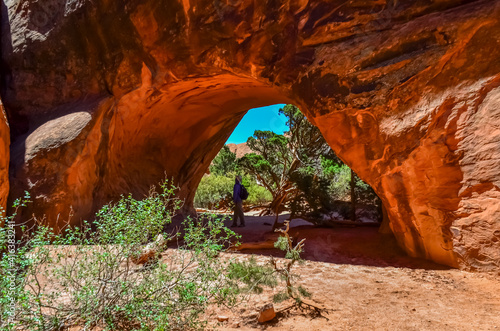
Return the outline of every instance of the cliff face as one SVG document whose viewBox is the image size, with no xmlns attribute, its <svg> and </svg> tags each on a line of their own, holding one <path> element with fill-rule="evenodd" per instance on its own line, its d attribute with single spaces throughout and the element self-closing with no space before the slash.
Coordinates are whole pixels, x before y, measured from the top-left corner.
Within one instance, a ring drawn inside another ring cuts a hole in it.
<svg viewBox="0 0 500 331">
<path fill-rule="evenodd" d="M 0 101 L 0 215 L 6 210 L 7 206 L 7 201 L 9 193 L 9 179 L 10 143 L 10 132 L 5 112 L 1 100 Z"/>
<path fill-rule="evenodd" d="M 245 143 L 236 144 L 232 143 L 227 145 L 230 151 L 236 154 L 236 158 L 240 158 L 247 154 L 252 153 L 254 153 L 246 143 L 244 142 Z"/>
<path fill-rule="evenodd" d="M 329 1 L 309 0 L 256 1 L 244 0 L 222 1 L 157 0 L 112 2 L 48 1 L 5 1 L 2 8 L 2 95 L 12 132 L 11 194 L 12 198 L 28 187 L 35 199 L 34 212 L 45 213 L 50 222 L 66 218 L 72 205 L 72 223 L 88 217 L 102 204 L 129 191 L 139 197 L 162 178 L 173 178 L 186 202 L 184 211 L 189 213 L 196 186 L 211 161 L 248 108 L 278 103 L 293 103 L 299 106 L 313 123 L 319 127 L 336 153 L 376 190 L 385 205 L 393 232 L 410 255 L 424 257 L 441 263 L 472 269 L 498 269 L 500 263 L 500 63 L 497 56 L 500 46 L 500 2 L 460 0 L 392 1 Z"/>
</svg>

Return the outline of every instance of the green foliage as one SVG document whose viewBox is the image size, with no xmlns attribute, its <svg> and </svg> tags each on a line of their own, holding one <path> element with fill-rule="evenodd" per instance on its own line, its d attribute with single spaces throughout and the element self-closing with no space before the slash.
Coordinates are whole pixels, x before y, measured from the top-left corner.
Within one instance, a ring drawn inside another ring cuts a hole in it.
<svg viewBox="0 0 500 331">
<path fill-rule="evenodd" d="M 288 299 L 289 299 L 289 295 L 285 291 L 281 291 L 273 295 L 273 301 L 276 303 L 280 303 Z"/>
<path fill-rule="evenodd" d="M 284 184 L 283 178 L 291 169 L 293 161 L 293 157 L 288 147 L 288 138 L 270 131 L 265 131 L 255 130 L 253 137 L 248 137 L 247 144 L 254 152 L 247 154 L 238 160 L 238 166 L 260 183 L 275 197 Z"/>
<path fill-rule="evenodd" d="M 288 139 L 283 135 L 279 135 L 271 131 L 255 130 L 253 136 L 248 138 L 247 143 L 251 150 L 263 156 L 265 160 L 270 160 L 271 163 L 279 163 L 280 159 L 288 157 L 289 155 L 287 148 L 288 144 Z"/>
<path fill-rule="evenodd" d="M 329 200 L 325 180 L 316 181 L 320 165 L 318 161 L 320 156 L 328 154 L 334 155 L 321 134 L 318 128 L 312 125 L 296 106 L 287 105 L 278 111 L 287 117 L 287 124 L 290 130 L 284 135 L 278 135 L 269 131 L 255 131 L 253 136 L 248 139 L 247 144 L 255 153 L 248 154 L 238 160 L 239 167 L 250 174 L 272 194 L 273 200 L 270 207 L 273 212 L 280 210 L 280 206 L 292 201 L 292 206 L 298 211 L 303 211 L 305 206 L 309 208 L 316 208 Z"/>
<path fill-rule="evenodd" d="M 237 171 L 236 154 L 230 151 L 229 147 L 226 144 L 219 152 L 212 162 L 212 164 L 210 167 L 210 173 L 218 175 L 226 175 Z"/>
<path fill-rule="evenodd" d="M 318 128 L 310 123 L 300 110 L 299 108 L 290 104 L 288 104 L 278 111 L 287 117 L 287 125 L 290 129 L 286 134 L 289 138 L 291 149 L 295 155 L 303 164 L 307 164 L 308 159 L 317 160 L 319 156 L 328 154 L 331 150 Z"/>
<path fill-rule="evenodd" d="M 270 192 L 263 187 L 259 185 L 254 181 L 250 181 L 250 185 L 245 185 L 249 194 L 249 195 L 248 199 L 244 201 L 245 204 L 254 205 L 263 205 L 272 201 L 272 196 Z"/>
<path fill-rule="evenodd" d="M 303 251 L 304 243 L 305 239 L 301 240 L 294 247 L 293 242 L 293 238 L 289 236 L 288 232 L 289 230 L 289 221 L 285 222 L 286 229 L 278 229 L 275 231 L 283 234 L 275 242 L 274 246 L 279 249 L 286 252 L 285 259 L 288 260 L 281 264 L 273 258 L 270 259 L 276 273 L 286 282 L 286 289 L 274 295 L 273 300 L 276 302 L 280 302 L 290 298 L 294 299 L 298 303 L 300 303 L 302 297 L 310 297 L 310 293 L 300 286 L 298 287 L 294 286 L 293 282 L 298 276 L 292 273 L 291 269 L 295 263 L 302 262 L 300 255 Z"/>
<path fill-rule="evenodd" d="M 287 238 L 284 236 L 279 236 L 274 244 L 274 247 L 283 251 L 287 252 L 289 248 L 289 244 Z"/>
<path fill-rule="evenodd" d="M 211 174 L 203 177 L 196 192 L 194 200 L 194 206 L 197 208 L 204 208 L 215 209 L 220 208 L 222 204 L 232 200 L 232 195 L 236 173 L 231 173 L 227 175 L 219 175 Z M 256 183 L 254 179 L 248 175 L 244 175 L 243 178 L 242 183 L 249 193 L 248 199 L 244 201 L 244 204 L 257 205 L 264 204 L 272 200 L 272 195 L 264 188 Z"/>
<path fill-rule="evenodd" d="M 168 182 L 160 185 L 161 193 L 151 190 L 148 196 L 142 200 L 134 200 L 131 195 L 123 197 L 116 203 L 103 206 L 97 213 L 94 223 L 96 230 L 90 238 L 94 240 L 93 244 L 108 244 L 143 245 L 160 234 L 175 212 L 180 206 L 180 201 L 174 199 L 174 188 L 168 186 Z M 63 244 L 80 244 L 79 242 L 73 243 L 70 241 Z M 72 237 L 66 237 L 65 241 Z"/>
<path fill-rule="evenodd" d="M 231 199 L 232 197 L 233 188 L 235 179 L 234 180 L 234 175 L 221 175 L 211 174 L 203 177 L 197 189 L 194 200 L 194 206 L 198 208 L 206 208 L 213 209 L 218 208 L 218 204 L 223 200 L 227 198 Z"/>
<path fill-rule="evenodd" d="M 299 286 L 297 289 L 300 295 L 300 296 L 304 297 L 309 298 L 313 295 L 304 288 L 305 287 Z"/>
<path fill-rule="evenodd" d="M 303 247 L 300 245 L 294 248 L 290 242 L 293 238 L 286 236 L 280 236 L 274 244 L 274 247 L 286 252 L 285 258 L 290 259 L 294 261 L 301 261 L 300 254 L 303 251 Z"/>
<path fill-rule="evenodd" d="M 329 147 L 318 128 L 311 124 L 296 106 L 286 105 L 278 111 L 287 117 L 288 130 L 283 136 L 269 131 L 256 130 L 253 136 L 248 138 L 247 144 L 253 152 L 235 161 L 233 154 L 225 147 L 214 160 L 214 174 L 228 174 L 230 169 L 238 169 L 251 176 L 252 181 L 245 185 L 250 194 L 247 204 L 260 204 L 270 200 L 269 212 L 274 213 L 290 208 L 293 217 L 302 216 L 312 221 L 322 219 L 321 215 L 335 210 L 346 209 L 346 206 L 339 202 L 351 200 L 350 180 L 351 174 L 349 167 L 342 162 Z M 221 187 L 222 178 L 215 178 L 211 180 L 203 179 L 195 198 L 195 206 L 213 208 L 220 201 L 230 199 L 228 192 L 232 192 L 233 180 L 227 180 L 224 188 Z M 379 205 L 380 201 L 369 185 L 356 178 L 355 194 L 358 201 L 370 205 Z M 263 188 L 269 193 L 264 195 Z M 221 167 L 227 163 L 229 167 Z"/>
<path fill-rule="evenodd" d="M 331 183 L 329 189 L 333 197 L 337 200 L 345 200 L 350 199 L 350 188 L 351 170 L 346 164 L 337 165 L 333 167 L 333 171 L 326 173 L 327 177 Z"/>
<path fill-rule="evenodd" d="M 35 244 L 41 245 L 45 244 L 44 233 L 33 236 L 33 245 L 28 244 L 20 246 L 21 240 L 15 240 L 15 233 L 14 222 L 20 209 L 29 203 L 30 195 L 26 192 L 24 198 L 16 199 L 13 204 L 13 213 L 9 216 L 4 215 L 3 210 L 0 210 L 0 288 L 1 292 L 0 301 L 0 328 L 3 330 L 13 330 L 16 326 L 16 319 L 18 312 L 18 306 L 31 306 L 31 300 L 34 296 L 25 287 L 24 278 L 26 274 L 25 269 L 33 263 L 34 258 L 29 256 L 28 254 Z M 36 319 L 40 319 L 40 312 L 36 311 L 33 316 Z"/>
<path fill-rule="evenodd" d="M 53 235 L 51 229 L 41 225 L 32 233 L 24 238 L 24 246 L 17 247 L 12 265 L 12 254 L 3 254 L 0 260 L 2 277 L 1 330 L 58 330 L 75 324 L 86 329 L 123 330 L 161 330 L 203 328 L 206 324 L 200 319 L 209 304 L 232 305 L 236 303 L 238 289 L 227 273 L 230 261 L 226 262 L 216 257 L 235 239 L 235 233 L 224 227 L 222 219 L 209 214 L 185 223 L 184 245 L 178 250 L 161 257 L 166 241 L 175 237 L 163 239 L 162 230 L 180 204 L 173 196 L 174 190 L 164 184 L 160 193 L 152 192 L 145 200 L 138 201 L 128 196 L 99 210 L 94 226 L 84 222 L 81 227 L 69 228 L 61 235 Z M 148 265 L 141 267 L 133 263 L 146 248 L 156 248 L 156 255 Z M 8 324 L 10 298 L 15 302 L 15 323 Z M 6 228 L 0 228 L 1 246 L 4 250 L 8 242 Z M 16 277 L 14 288 L 4 276 L 13 269 Z"/>
<path fill-rule="evenodd" d="M 251 257 L 248 261 L 238 262 L 232 262 L 229 266 L 228 273 L 228 277 L 239 282 L 239 291 L 245 293 L 263 293 L 263 286 L 274 287 L 278 284 L 274 273 L 274 269 L 268 266 L 258 265 L 254 257 Z M 240 286 L 242 282 L 244 286 Z"/>
<path fill-rule="evenodd" d="M 253 257 L 248 261 L 238 262 L 234 262 L 229 265 L 229 278 L 235 280 L 240 293 L 262 293 L 263 289 L 262 286 L 276 287 L 278 283 L 277 279 L 280 279 L 286 283 L 284 289 L 276 293 L 272 299 L 276 302 L 280 302 L 292 298 L 299 304 L 302 297 L 310 297 L 311 295 L 307 290 L 300 286 L 296 287 L 293 282 L 299 277 L 291 271 L 293 265 L 298 262 L 302 262 L 300 254 L 303 250 L 305 238 L 293 247 L 292 240 L 288 233 L 290 223 L 286 222 L 286 229 L 275 230 L 284 234 L 278 238 L 274 245 L 277 248 L 286 252 L 285 261 L 280 262 L 272 257 L 269 262 L 269 266 L 258 265 Z"/>
<path fill-rule="evenodd" d="M 295 184 L 299 190 L 291 203 L 291 208 L 294 213 L 299 214 L 304 214 L 310 211 L 321 210 L 319 209 L 329 208 L 332 202 L 332 193 L 329 189 L 330 185 L 330 181 L 324 176 L 322 176 L 321 169 L 317 169 L 313 167 L 302 167 L 292 174 L 291 179 Z"/>
</svg>

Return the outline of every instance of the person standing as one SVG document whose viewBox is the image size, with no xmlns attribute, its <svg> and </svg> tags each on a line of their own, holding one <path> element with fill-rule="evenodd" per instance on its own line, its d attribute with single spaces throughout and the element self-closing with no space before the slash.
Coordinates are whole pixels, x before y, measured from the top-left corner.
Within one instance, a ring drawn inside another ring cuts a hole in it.
<svg viewBox="0 0 500 331">
<path fill-rule="evenodd" d="M 242 187 L 241 180 L 242 182 L 242 177 L 238 175 L 238 176 L 235 177 L 235 183 L 233 189 L 233 202 L 235 203 L 233 219 L 233 223 L 232 223 L 231 227 L 236 227 L 238 222 L 237 221 L 238 217 L 240 220 L 240 227 L 244 227 L 246 225 L 245 224 L 242 201 L 241 195 Z"/>
</svg>

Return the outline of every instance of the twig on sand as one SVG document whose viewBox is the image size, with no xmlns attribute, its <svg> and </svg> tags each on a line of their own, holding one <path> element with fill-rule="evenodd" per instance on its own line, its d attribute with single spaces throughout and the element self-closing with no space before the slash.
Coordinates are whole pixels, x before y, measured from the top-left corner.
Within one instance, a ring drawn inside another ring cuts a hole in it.
<svg viewBox="0 0 500 331">
<path fill-rule="evenodd" d="M 295 302 L 291 305 L 282 309 L 277 312 L 277 316 L 282 317 L 288 313 L 293 309 L 297 308 L 299 310 L 303 312 L 303 311 L 307 310 L 306 314 L 312 317 L 313 318 L 325 318 L 328 322 L 329 320 L 330 319 L 322 314 L 327 313 L 335 310 L 333 309 L 322 308 L 312 304 L 304 301 L 299 301 L 301 302 L 293 301 Z"/>
</svg>

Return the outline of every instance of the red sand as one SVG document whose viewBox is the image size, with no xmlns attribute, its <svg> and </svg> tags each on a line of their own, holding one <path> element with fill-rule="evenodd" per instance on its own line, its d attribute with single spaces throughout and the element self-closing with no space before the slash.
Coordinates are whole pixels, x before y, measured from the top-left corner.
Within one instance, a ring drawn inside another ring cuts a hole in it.
<svg viewBox="0 0 500 331">
<path fill-rule="evenodd" d="M 278 330 L 500 330 L 500 280 L 494 275 L 461 271 L 420 259 L 409 258 L 397 245 L 394 238 L 378 234 L 378 229 L 373 227 L 341 228 L 317 228 L 302 220 L 293 220 L 290 233 L 299 239 L 305 238 L 304 264 L 294 266 L 293 271 L 302 277 L 297 281 L 313 295 L 306 301 L 323 309 L 320 317 L 311 310 L 286 309 L 291 306 L 291 301 L 275 304 L 278 315 L 273 321 L 260 325 L 257 321 L 258 309 L 271 301 L 274 290 L 268 288 L 263 294 L 249 297 L 246 303 L 233 310 L 214 308 L 212 314 L 229 316 L 229 321 L 218 323 L 215 317 L 210 317 L 210 324 L 217 330 L 257 330 L 261 329 Z M 246 227 L 233 229 L 242 236 L 241 243 L 271 242 L 274 235 L 270 230 L 274 217 L 256 217 L 246 216 Z M 282 252 L 275 249 L 252 249 L 226 255 L 242 259 L 254 253 L 258 262 L 265 263 L 269 260 L 268 255 L 283 256 Z M 279 220 L 286 219 L 284 214 Z"/>
</svg>

